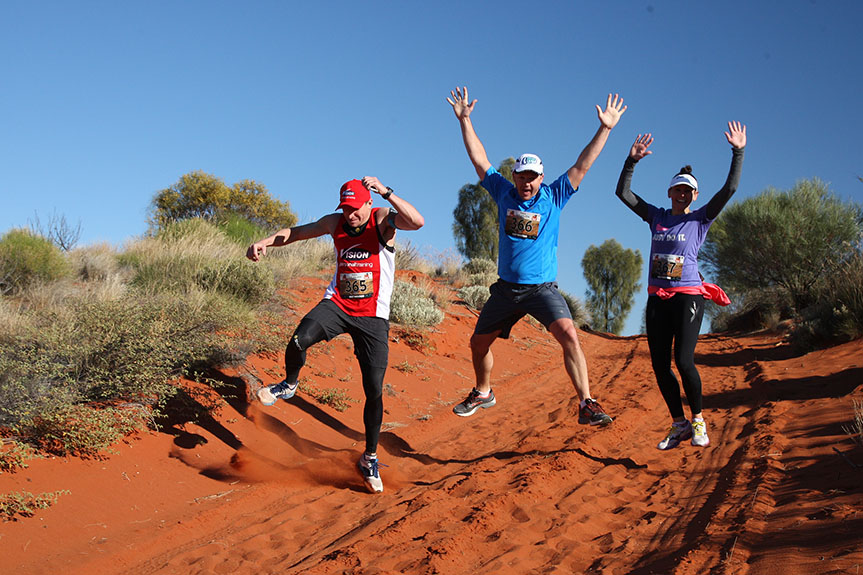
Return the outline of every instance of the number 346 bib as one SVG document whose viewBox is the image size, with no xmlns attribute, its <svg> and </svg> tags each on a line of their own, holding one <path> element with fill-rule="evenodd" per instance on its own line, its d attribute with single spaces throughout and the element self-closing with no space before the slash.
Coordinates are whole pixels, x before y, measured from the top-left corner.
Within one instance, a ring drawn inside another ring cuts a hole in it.
<svg viewBox="0 0 863 575">
<path fill-rule="evenodd" d="M 510 236 L 534 240 L 537 240 L 541 219 L 541 215 L 536 213 L 524 212 L 508 208 L 507 212 L 505 226 L 505 233 Z"/>
</svg>

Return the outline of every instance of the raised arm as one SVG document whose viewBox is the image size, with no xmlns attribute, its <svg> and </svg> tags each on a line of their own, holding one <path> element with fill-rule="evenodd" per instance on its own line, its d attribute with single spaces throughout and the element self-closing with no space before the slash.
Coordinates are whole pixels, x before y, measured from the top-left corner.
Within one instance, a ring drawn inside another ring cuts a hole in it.
<svg viewBox="0 0 863 575">
<path fill-rule="evenodd" d="M 567 172 L 572 187 L 577 189 L 586 174 L 603 149 L 611 131 L 618 122 L 621 116 L 625 112 L 627 107 L 623 105 L 623 100 L 616 93 L 613 97 L 610 93 L 607 98 L 606 107 L 603 111 L 598 104 L 596 108 L 600 122 L 600 126 L 591 140 L 581 153 L 575 163 Z"/>
<path fill-rule="evenodd" d="M 474 166 L 480 180 L 484 179 L 486 173 L 491 166 L 485 150 L 472 125 L 470 117 L 477 100 L 469 101 L 467 87 L 461 88 L 457 87 L 455 91 L 451 91 L 451 97 L 447 98 L 460 124 L 464 144 L 470 159 Z"/>
<path fill-rule="evenodd" d="M 746 126 L 738 122 L 728 122 L 729 131 L 724 132 L 727 140 L 732 147 L 732 161 L 725 184 L 710 200 L 706 206 L 706 216 L 711 219 L 716 218 L 738 188 L 741 173 L 746 141 Z"/>
<path fill-rule="evenodd" d="M 629 154 L 625 161 L 624 166 L 620 175 L 616 190 L 617 197 L 644 221 L 648 221 L 648 204 L 645 202 L 630 189 L 631 180 L 633 175 L 635 165 L 638 161 L 653 153 L 647 148 L 654 142 L 651 133 L 638 135 L 630 150 Z"/>
<path fill-rule="evenodd" d="M 370 190 L 390 202 L 395 211 L 390 213 L 382 222 L 385 227 L 382 234 L 389 241 L 394 235 L 396 229 L 411 231 L 420 229 L 424 224 L 424 218 L 412 204 L 399 196 L 390 188 L 383 185 L 378 178 L 366 176 L 362 180 L 363 184 Z"/>
<path fill-rule="evenodd" d="M 314 222 L 281 230 L 270 236 L 252 244 L 247 251 L 246 258 L 256 262 L 265 255 L 268 247 L 280 247 L 294 242 L 332 234 L 341 215 L 336 213 L 327 215 Z"/>
</svg>

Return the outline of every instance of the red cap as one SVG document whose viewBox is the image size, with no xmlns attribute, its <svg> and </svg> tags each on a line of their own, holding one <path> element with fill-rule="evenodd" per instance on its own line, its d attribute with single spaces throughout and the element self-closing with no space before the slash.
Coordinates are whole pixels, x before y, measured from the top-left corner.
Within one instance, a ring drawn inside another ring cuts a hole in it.
<svg viewBox="0 0 863 575">
<path fill-rule="evenodd" d="M 370 200 L 370 192 L 363 184 L 361 180 L 354 179 L 347 182 L 340 188 L 340 201 L 337 210 L 347 206 L 355 209 L 359 208 Z"/>
</svg>

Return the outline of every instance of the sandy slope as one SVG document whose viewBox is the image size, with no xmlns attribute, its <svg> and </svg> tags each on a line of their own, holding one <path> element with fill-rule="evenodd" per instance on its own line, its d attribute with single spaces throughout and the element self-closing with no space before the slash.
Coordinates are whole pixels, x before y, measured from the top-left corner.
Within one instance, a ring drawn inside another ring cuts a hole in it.
<svg viewBox="0 0 863 575">
<path fill-rule="evenodd" d="M 360 403 L 340 413 L 303 395 L 266 409 L 245 398 L 261 379 L 270 384 L 281 374 L 280 357 L 253 357 L 237 372 L 225 373 L 224 405 L 214 418 L 173 422 L 165 433 L 149 434 L 117 447 L 117 453 L 102 461 L 41 460 L 20 473 L 0 475 L 0 492 L 70 490 L 56 505 L 33 518 L 0 524 L 1 573 L 437 573 L 449 575 L 468 573 L 676 573 L 856 573 L 863 564 L 863 456 L 841 429 L 852 417 L 852 399 L 863 400 L 863 340 L 796 358 L 775 336 L 703 336 L 696 353 L 703 380 L 711 444 L 706 450 L 686 445 L 666 453 L 654 449 L 669 420 L 653 380 L 645 339 L 583 334 L 594 394 L 616 421 L 605 430 L 578 425 L 574 397 L 552 337 L 527 321 L 519 323 L 511 340 L 494 344 L 496 407 L 458 419 L 450 410 L 473 385 L 467 342 L 476 317 L 463 306 L 453 302 L 443 324 L 419 337 L 393 325 L 381 454 L 385 494 L 367 495 L 353 466 L 363 446 Z M 306 374 L 313 386 L 346 388 L 356 400 L 363 396 L 349 339 L 340 338 L 311 352 Z M 322 294 L 323 281 L 309 278 L 293 286 L 297 313 L 304 313 Z"/>
</svg>

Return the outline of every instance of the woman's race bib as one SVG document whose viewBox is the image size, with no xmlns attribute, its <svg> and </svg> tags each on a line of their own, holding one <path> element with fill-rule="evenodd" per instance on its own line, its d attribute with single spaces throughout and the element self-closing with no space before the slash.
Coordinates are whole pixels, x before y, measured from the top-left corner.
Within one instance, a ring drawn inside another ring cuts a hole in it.
<svg viewBox="0 0 863 575">
<path fill-rule="evenodd" d="M 654 254 L 651 263 L 651 278 L 658 279 L 676 281 L 680 281 L 682 277 L 683 266 L 685 257 L 683 255 L 661 254 Z"/>
</svg>

